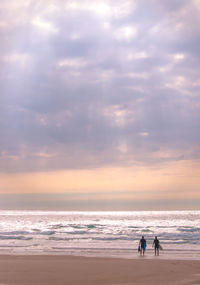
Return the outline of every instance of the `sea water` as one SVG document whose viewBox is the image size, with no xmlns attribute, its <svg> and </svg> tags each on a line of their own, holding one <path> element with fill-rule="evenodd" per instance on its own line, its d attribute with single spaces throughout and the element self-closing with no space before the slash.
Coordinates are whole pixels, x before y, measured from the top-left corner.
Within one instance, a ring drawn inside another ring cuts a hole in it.
<svg viewBox="0 0 200 285">
<path fill-rule="evenodd" d="M 137 251 L 139 240 L 143 234 L 147 242 L 147 249 L 145 254 L 145 258 L 152 258 L 154 254 L 152 246 L 154 237 L 157 236 L 164 250 L 160 252 L 160 258 L 189 259 L 200 259 L 200 211 L 154 211 L 120 212 L 84 212 L 38 211 L 0 211 L 0 254 L 50 254 L 69 255 L 114 257 L 131 258 L 140 257 Z"/>
</svg>

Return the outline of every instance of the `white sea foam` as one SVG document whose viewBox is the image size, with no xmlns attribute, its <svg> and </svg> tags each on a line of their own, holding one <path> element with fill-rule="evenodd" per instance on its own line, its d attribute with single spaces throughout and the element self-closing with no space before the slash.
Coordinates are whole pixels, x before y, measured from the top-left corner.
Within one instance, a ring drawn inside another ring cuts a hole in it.
<svg viewBox="0 0 200 285">
<path fill-rule="evenodd" d="M 17 254 L 66 254 L 96 256 L 107 256 L 132 258 L 137 257 L 137 246 L 139 240 L 143 234 L 147 241 L 147 257 L 153 257 L 152 243 L 155 235 L 159 238 L 164 250 L 161 254 L 162 258 L 200 259 L 200 211 L 172 211 L 121 212 L 80 212 L 26 211 L 0 211 L 0 253 Z"/>
</svg>

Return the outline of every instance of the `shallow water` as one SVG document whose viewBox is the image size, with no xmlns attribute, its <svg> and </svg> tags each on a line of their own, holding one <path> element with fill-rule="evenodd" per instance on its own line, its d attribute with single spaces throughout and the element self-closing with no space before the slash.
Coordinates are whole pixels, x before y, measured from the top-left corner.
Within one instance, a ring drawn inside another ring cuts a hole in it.
<svg viewBox="0 0 200 285">
<path fill-rule="evenodd" d="M 24 211 L 0 211 L 0 253 L 7 254 L 63 254 L 91 256 L 103 256 L 133 258 L 138 256 L 137 249 L 138 242 L 143 234 L 147 241 L 147 245 L 146 258 L 152 258 L 153 254 L 152 243 L 155 235 L 157 235 L 164 250 L 161 253 L 161 258 L 190 259 L 200 259 L 200 211 L 161 211 L 127 212 L 66 212 Z"/>
</svg>

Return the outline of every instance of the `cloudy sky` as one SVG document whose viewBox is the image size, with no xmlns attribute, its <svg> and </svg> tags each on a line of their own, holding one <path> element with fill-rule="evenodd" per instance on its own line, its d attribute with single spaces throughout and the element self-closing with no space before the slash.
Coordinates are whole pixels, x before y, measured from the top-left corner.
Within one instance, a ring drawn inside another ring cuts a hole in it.
<svg viewBox="0 0 200 285">
<path fill-rule="evenodd" d="M 39 209 L 94 210 L 98 209 L 115 210 L 154 209 L 198 209 L 200 204 L 200 31 L 200 0 L 80 0 L 8 0 L 2 0 L 0 6 L 0 184 L 0 208 Z"/>
</svg>

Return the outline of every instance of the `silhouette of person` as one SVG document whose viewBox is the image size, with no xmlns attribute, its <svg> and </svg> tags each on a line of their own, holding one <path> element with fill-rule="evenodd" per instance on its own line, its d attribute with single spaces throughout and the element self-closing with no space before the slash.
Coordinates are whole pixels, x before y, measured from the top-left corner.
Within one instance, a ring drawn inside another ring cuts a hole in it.
<svg viewBox="0 0 200 285">
<path fill-rule="evenodd" d="M 144 240 L 144 236 L 141 237 L 143 238 L 141 238 L 139 243 L 140 249 L 140 255 L 143 255 L 143 257 L 146 249 L 147 244 L 145 238 Z"/>
<path fill-rule="evenodd" d="M 154 249 L 155 251 L 155 255 L 159 255 L 159 251 L 160 243 L 156 235 L 155 238 L 153 242 Z"/>
</svg>

